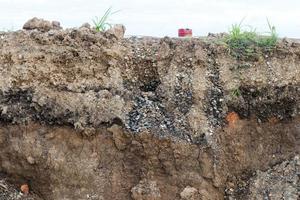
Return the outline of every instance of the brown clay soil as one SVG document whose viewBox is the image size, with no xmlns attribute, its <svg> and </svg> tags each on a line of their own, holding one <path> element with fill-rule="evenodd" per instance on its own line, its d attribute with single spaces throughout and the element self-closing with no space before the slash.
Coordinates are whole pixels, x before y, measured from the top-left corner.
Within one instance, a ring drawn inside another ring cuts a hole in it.
<svg viewBox="0 0 300 200">
<path fill-rule="evenodd" d="M 58 22 L 51 22 L 35 20 L 19 31 L 0 34 L 0 199 L 67 200 L 71 199 L 108 200 L 177 200 L 262 199 L 273 200 L 281 199 L 300 200 L 300 190 L 300 43 L 289 39 L 282 39 L 272 51 L 260 51 L 249 58 L 238 58 L 231 56 L 227 46 L 222 43 L 220 34 L 202 38 L 167 38 L 138 37 L 122 38 L 124 27 L 118 26 L 106 32 L 97 32 L 87 25 L 74 29 L 61 29 Z M 29 185 L 31 191 L 27 195 L 20 193 L 20 186 L 25 183 Z"/>
</svg>

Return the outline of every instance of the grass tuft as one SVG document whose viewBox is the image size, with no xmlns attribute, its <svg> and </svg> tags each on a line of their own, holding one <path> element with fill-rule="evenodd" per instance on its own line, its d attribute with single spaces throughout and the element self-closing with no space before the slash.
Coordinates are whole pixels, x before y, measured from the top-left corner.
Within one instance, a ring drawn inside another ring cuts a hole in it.
<svg viewBox="0 0 300 200">
<path fill-rule="evenodd" d="M 99 17 L 95 17 L 95 19 L 93 19 L 93 23 L 95 27 L 96 31 L 101 32 L 101 31 L 105 31 L 113 26 L 112 25 L 112 24 L 108 22 L 109 17 L 110 17 L 114 14 L 120 11 L 114 11 L 113 13 L 112 8 L 113 7 L 109 7 L 101 18 Z"/>
<path fill-rule="evenodd" d="M 235 88 L 237 89 L 232 90 L 232 93 L 231 91 L 232 96 L 239 97 L 241 96 L 241 92 L 239 88 Z"/>
<path fill-rule="evenodd" d="M 276 45 L 278 38 L 278 37 L 275 26 L 271 25 L 271 23 L 267 19 L 269 30 L 266 35 L 259 35 L 256 31 L 256 30 L 250 27 L 249 26 L 249 30 L 245 30 L 242 26 L 242 21 L 238 24 L 233 24 L 229 30 L 229 34 L 225 38 L 225 42 L 229 47 L 231 54 L 236 57 L 239 58 L 243 57 L 250 58 L 256 55 L 258 50 L 257 47 L 261 48 L 265 51 L 271 51 Z"/>
<path fill-rule="evenodd" d="M 269 35 L 265 36 L 260 36 L 260 39 L 258 41 L 258 45 L 261 47 L 265 48 L 266 50 L 270 50 L 274 48 L 276 45 L 278 38 L 278 34 L 277 34 L 275 26 L 271 25 L 271 24 L 268 19 L 267 19 L 269 30 L 270 31 L 266 33 Z"/>
</svg>

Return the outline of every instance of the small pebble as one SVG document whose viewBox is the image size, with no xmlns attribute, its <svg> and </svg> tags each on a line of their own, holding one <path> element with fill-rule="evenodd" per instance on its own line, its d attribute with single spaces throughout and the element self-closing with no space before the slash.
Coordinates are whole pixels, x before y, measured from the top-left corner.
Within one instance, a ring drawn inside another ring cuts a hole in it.
<svg viewBox="0 0 300 200">
<path fill-rule="evenodd" d="M 28 184 L 25 184 L 21 185 L 20 189 L 22 193 L 26 195 L 29 194 L 29 188 Z"/>
<path fill-rule="evenodd" d="M 24 59 L 24 57 L 21 53 L 20 55 L 19 53 L 18 58 L 20 60 Z"/>
<path fill-rule="evenodd" d="M 34 164 L 35 162 L 34 158 L 30 156 L 27 157 L 27 162 L 31 164 Z"/>
</svg>

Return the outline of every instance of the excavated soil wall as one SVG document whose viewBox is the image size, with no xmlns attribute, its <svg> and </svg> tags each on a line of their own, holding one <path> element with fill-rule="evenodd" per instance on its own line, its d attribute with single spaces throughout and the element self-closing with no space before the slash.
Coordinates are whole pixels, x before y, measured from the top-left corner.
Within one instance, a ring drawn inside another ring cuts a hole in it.
<svg viewBox="0 0 300 200">
<path fill-rule="evenodd" d="M 238 59 L 230 55 L 228 47 L 220 42 L 219 35 L 205 38 L 123 38 L 112 31 L 101 33 L 84 26 L 77 29 L 24 30 L 0 34 L 0 165 L 1 177 L 17 186 L 26 183 L 30 186 L 30 194 L 19 198 L 52 200 L 70 199 L 133 200 L 248 199 L 299 199 L 300 105 L 300 43 L 287 39 L 280 41 L 271 52 L 260 52 L 250 59 Z"/>
</svg>

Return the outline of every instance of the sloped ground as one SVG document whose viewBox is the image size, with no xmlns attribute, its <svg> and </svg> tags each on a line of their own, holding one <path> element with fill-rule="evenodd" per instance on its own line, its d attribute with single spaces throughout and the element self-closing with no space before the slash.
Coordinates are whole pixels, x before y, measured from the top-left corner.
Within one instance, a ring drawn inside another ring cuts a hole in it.
<svg viewBox="0 0 300 200">
<path fill-rule="evenodd" d="M 26 181 L 33 191 L 43 199 L 211 199 L 259 199 L 263 197 L 271 199 L 270 195 L 292 199 L 299 199 L 299 171 L 297 167 L 300 144 L 299 110 L 300 106 L 300 43 L 283 39 L 272 52 L 260 52 L 250 59 L 238 60 L 230 55 L 226 46 L 221 43 L 218 36 L 199 39 L 147 38 L 120 38 L 120 27 L 104 33 L 95 32 L 86 25 L 78 29 L 61 30 L 58 23 L 40 23 L 20 31 L 0 34 L 0 121 L 0 171 L 6 173 L 10 182 L 18 187 Z"/>
</svg>

